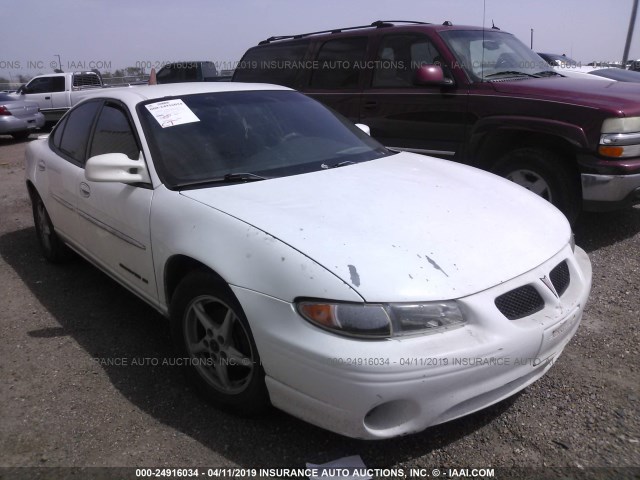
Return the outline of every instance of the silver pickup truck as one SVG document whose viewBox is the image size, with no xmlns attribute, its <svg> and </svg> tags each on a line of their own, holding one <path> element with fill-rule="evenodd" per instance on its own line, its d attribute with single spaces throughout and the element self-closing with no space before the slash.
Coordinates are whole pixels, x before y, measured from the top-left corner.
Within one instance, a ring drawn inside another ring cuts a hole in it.
<svg viewBox="0 0 640 480">
<path fill-rule="evenodd" d="M 88 89 L 103 88 L 101 76 L 94 72 L 75 72 L 73 73 L 55 73 L 36 76 L 18 89 L 16 94 L 24 100 L 29 100 L 38 103 L 40 111 L 44 114 L 46 122 L 57 122 L 69 108 L 80 100 L 78 93 Z"/>
</svg>

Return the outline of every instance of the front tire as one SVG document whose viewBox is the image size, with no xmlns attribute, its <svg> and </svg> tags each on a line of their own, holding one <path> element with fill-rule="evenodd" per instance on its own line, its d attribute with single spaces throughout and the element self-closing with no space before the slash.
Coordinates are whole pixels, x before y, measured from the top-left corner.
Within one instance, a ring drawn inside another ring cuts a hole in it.
<svg viewBox="0 0 640 480">
<path fill-rule="evenodd" d="M 566 159 L 555 153 L 547 150 L 535 148 L 521 148 L 509 152 L 501 158 L 492 171 L 535 193 L 551 203 L 564 213 L 570 223 L 574 223 L 580 213 L 581 205 L 581 196 L 577 172 L 571 168 Z"/>
<path fill-rule="evenodd" d="M 255 415 L 263 412 L 270 404 L 258 351 L 245 315 L 239 303 L 226 284 L 209 272 L 195 272 L 188 275 L 178 286 L 172 298 L 170 310 L 171 314 L 172 334 L 179 358 L 183 359 L 185 372 L 191 383 L 207 398 L 220 407 L 245 415 Z"/>
</svg>

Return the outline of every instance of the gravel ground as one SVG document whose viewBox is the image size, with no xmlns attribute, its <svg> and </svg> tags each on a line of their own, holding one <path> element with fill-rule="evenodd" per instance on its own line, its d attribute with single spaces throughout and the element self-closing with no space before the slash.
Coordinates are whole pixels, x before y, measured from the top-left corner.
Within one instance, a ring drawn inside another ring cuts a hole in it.
<svg viewBox="0 0 640 480">
<path fill-rule="evenodd" d="M 80 258 L 65 266 L 51 266 L 40 257 L 24 182 L 23 153 L 27 143 L 0 136 L 0 349 L 0 478 L 136 478 L 135 471 L 59 469 L 54 467 L 157 467 L 304 468 L 306 462 L 318 464 L 357 454 L 368 468 L 393 469 L 408 476 L 411 468 L 426 468 L 424 479 L 432 468 L 441 468 L 441 477 L 470 476 L 475 472 L 445 469 L 496 468 L 494 478 L 640 478 L 640 374 L 638 325 L 640 317 L 640 208 L 609 214 L 584 214 L 575 229 L 577 243 L 587 250 L 593 264 L 593 289 L 580 330 L 546 377 L 511 398 L 481 412 L 411 436 L 387 441 L 366 442 L 344 438 L 313 427 L 275 410 L 261 419 L 244 419 L 223 413 L 205 403 L 187 386 L 177 368 L 143 360 L 169 358 L 172 352 L 165 321 L 154 311 Z M 102 365 L 95 358 L 122 358 L 128 366 Z M 238 472 L 222 472 L 227 478 Z"/>
</svg>

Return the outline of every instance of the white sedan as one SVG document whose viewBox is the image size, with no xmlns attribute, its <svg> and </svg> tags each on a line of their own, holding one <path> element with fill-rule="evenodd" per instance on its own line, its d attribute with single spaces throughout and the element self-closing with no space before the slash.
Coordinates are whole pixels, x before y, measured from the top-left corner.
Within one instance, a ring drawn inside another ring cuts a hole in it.
<svg viewBox="0 0 640 480">
<path fill-rule="evenodd" d="M 217 83 L 160 85 L 98 92 L 69 111 L 48 136 L 30 143 L 26 155 L 26 180 L 33 207 L 36 231 L 46 259 L 62 262 L 73 249 L 171 319 L 178 356 L 193 384 L 217 405 L 243 413 L 257 413 L 272 405 L 309 422 L 347 436 L 372 439 L 403 435 L 474 412 L 522 390 L 549 370 L 578 328 L 591 286 L 591 265 L 585 252 L 574 245 L 568 221 L 552 205 L 515 184 L 488 173 L 448 161 L 386 149 L 354 125 L 302 94 L 277 86 Z"/>
</svg>

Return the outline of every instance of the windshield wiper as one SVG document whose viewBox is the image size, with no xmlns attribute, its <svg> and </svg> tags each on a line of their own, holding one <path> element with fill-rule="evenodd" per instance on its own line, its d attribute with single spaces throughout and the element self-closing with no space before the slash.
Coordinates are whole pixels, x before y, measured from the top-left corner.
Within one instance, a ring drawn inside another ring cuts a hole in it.
<svg viewBox="0 0 640 480">
<path fill-rule="evenodd" d="M 177 188 L 194 187 L 220 183 L 229 183 L 248 182 L 264 180 L 268 179 L 268 177 L 264 177 L 256 174 L 245 172 L 240 172 L 236 173 L 230 173 L 223 176 L 200 180 L 197 181 L 180 183 L 175 186 Z"/>
<path fill-rule="evenodd" d="M 355 162 L 347 160 L 336 163 L 328 168 L 336 168 L 348 165 L 355 164 L 357 163 Z"/>
<path fill-rule="evenodd" d="M 502 71 L 494 73 L 487 75 L 484 76 L 485 79 L 488 78 L 497 76 L 501 75 L 518 76 L 524 76 L 534 78 L 540 78 L 536 75 L 535 75 L 519 71 Z"/>
<path fill-rule="evenodd" d="M 564 75 L 552 70 L 549 70 L 545 71 L 537 72 L 535 75 L 539 77 L 554 76 L 559 76 L 564 77 Z"/>
<path fill-rule="evenodd" d="M 227 174 L 222 177 L 222 181 L 227 182 L 250 181 L 254 181 L 265 180 L 268 178 L 266 177 L 255 174 L 246 172 L 239 172 L 237 173 L 231 173 Z"/>
</svg>

